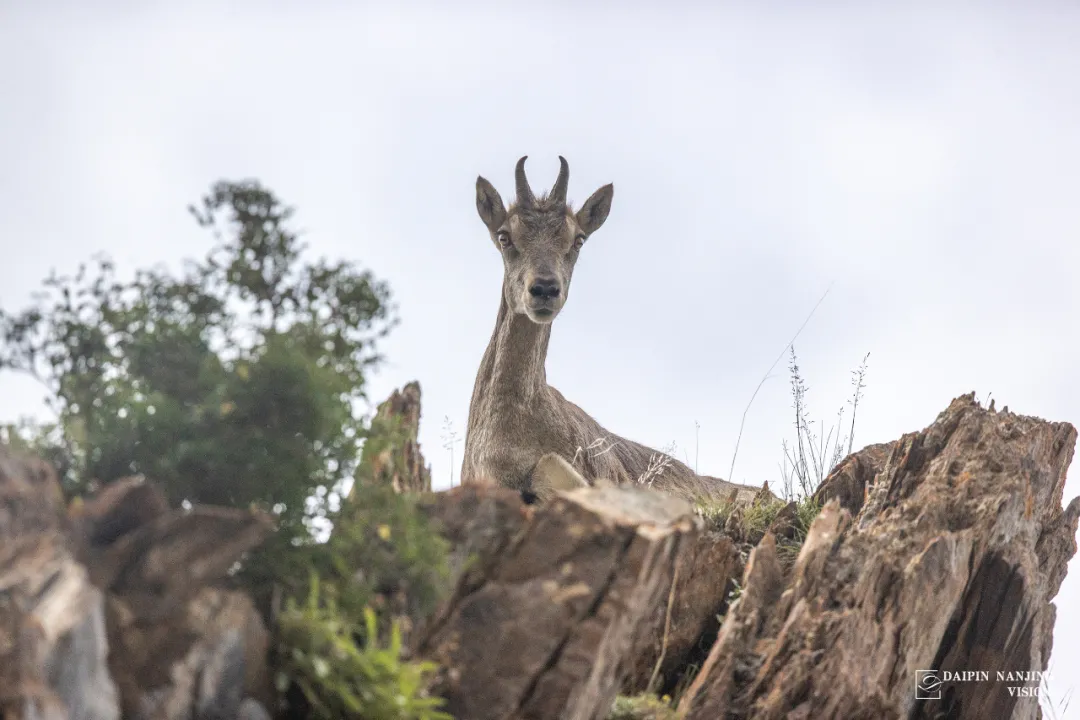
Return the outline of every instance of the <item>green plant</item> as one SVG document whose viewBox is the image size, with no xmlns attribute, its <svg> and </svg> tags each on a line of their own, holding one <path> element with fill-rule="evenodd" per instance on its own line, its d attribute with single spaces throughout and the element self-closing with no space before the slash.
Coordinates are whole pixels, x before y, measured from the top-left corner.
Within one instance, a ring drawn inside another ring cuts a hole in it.
<svg viewBox="0 0 1080 720">
<path fill-rule="evenodd" d="M 44 385 L 55 423 L 16 428 L 16 436 L 55 464 L 70 497 L 126 475 L 144 474 L 161 487 L 175 506 L 187 502 L 245 507 L 258 505 L 275 513 L 279 531 L 245 560 L 240 575 L 265 609 L 276 578 L 307 571 L 297 551 L 313 543 L 311 533 L 338 502 L 343 483 L 352 478 L 367 429 L 362 410 L 366 375 L 380 360 L 376 344 L 395 323 L 388 286 L 349 263 L 305 259 L 305 247 L 290 222 L 294 211 L 256 181 L 217 182 L 192 214 L 217 240 L 207 255 L 176 272 L 139 268 L 132 279 L 122 279 L 107 258 L 80 267 L 74 277 L 50 276 L 32 306 L 18 313 L 0 312 L 0 368 L 29 373 Z"/>
<path fill-rule="evenodd" d="M 796 537 L 790 539 L 785 537 L 777 538 L 777 555 L 782 565 L 789 568 L 793 566 L 807 536 L 810 526 L 821 510 L 822 504 L 815 500 L 813 496 L 804 496 L 795 502 L 794 533 Z"/>
<path fill-rule="evenodd" d="M 18 313 L 0 312 L 0 368 L 28 373 L 43 384 L 56 423 L 43 428 L 22 428 L 24 438 L 45 445 L 71 495 L 126 475 L 142 473 L 161 485 L 175 505 L 183 501 L 245 507 L 254 502 L 274 511 L 285 534 L 302 537 L 311 518 L 322 515 L 341 482 L 352 475 L 365 427 L 359 402 L 363 399 L 366 373 L 380 361 L 375 344 L 395 324 L 386 285 L 344 262 L 306 261 L 299 235 L 289 227 L 293 211 L 255 181 L 217 182 L 193 214 L 200 225 L 212 231 L 218 242 L 203 259 L 189 261 L 180 272 L 138 268 L 132 280 L 122 279 L 108 258 L 82 265 L 73 277 L 50 276 L 32 306 Z"/>
<path fill-rule="evenodd" d="M 852 397 L 848 402 L 852 407 L 851 423 L 847 435 L 843 435 L 844 417 L 843 405 L 837 413 L 837 424 L 821 435 L 815 432 L 809 414 L 806 397 L 809 389 L 800 371 L 794 346 L 790 346 L 790 358 L 789 367 L 796 433 L 795 440 L 790 446 L 786 440 L 782 444 L 784 455 L 780 468 L 783 484 L 783 497 L 788 500 L 812 495 L 846 453 L 850 454 L 853 446 L 856 413 L 863 391 L 869 353 L 864 357 L 857 370 L 853 371 L 852 383 L 855 389 Z"/>
<path fill-rule="evenodd" d="M 358 483 L 339 511 L 331 515 L 335 527 L 326 543 L 316 548 L 323 580 L 332 590 L 339 607 L 349 616 L 358 617 L 365 607 L 374 605 L 380 608 L 380 617 L 406 618 L 410 622 L 416 622 L 431 612 L 448 590 L 448 544 L 417 507 L 417 498 L 397 493 L 388 486 L 375 483 Z"/>
<path fill-rule="evenodd" d="M 675 720 L 679 717 L 668 698 L 660 698 L 651 694 L 641 694 L 632 696 L 617 696 L 606 720 Z"/>
<path fill-rule="evenodd" d="M 311 710 L 299 714 L 321 717 L 394 718 L 435 718 L 444 716 L 426 712 L 434 707 L 422 692 L 430 666 L 398 662 L 402 643 L 416 623 L 429 614 L 449 589 L 448 545 L 418 506 L 418 496 L 397 493 L 391 485 L 381 481 L 374 467 L 399 450 L 403 436 L 400 422 L 373 422 L 357 470 L 357 481 L 339 509 L 327 515 L 334 527 L 325 542 L 310 542 L 283 550 L 275 556 L 276 575 L 270 578 L 286 598 L 287 611 L 280 616 L 276 634 L 279 687 L 299 688 Z M 394 714 L 387 714 L 394 698 Z"/>
<path fill-rule="evenodd" d="M 292 682 L 298 686 L 309 704 L 311 716 L 327 720 L 354 718 L 358 720 L 453 720 L 451 716 L 440 710 L 443 701 L 426 693 L 427 684 L 436 667 L 433 663 L 404 660 L 400 625 L 395 620 L 391 625 L 387 642 L 381 644 L 376 612 L 368 606 L 362 610 L 363 624 L 357 624 L 346 614 L 340 611 L 333 597 L 321 595 L 318 577 L 313 572 L 307 601 L 301 605 L 291 598 L 279 618 L 278 631 L 279 648 L 278 687 L 282 692 Z"/>
<path fill-rule="evenodd" d="M 725 500 L 709 500 L 698 502 L 695 506 L 695 511 L 703 519 L 706 531 L 722 531 L 734 507 L 733 504 Z"/>
<path fill-rule="evenodd" d="M 800 541 L 804 540 L 812 523 L 822 509 L 823 505 L 811 496 L 807 496 L 799 499 L 796 503 L 796 515 L 795 524 L 797 535 Z"/>
<path fill-rule="evenodd" d="M 762 537 L 787 503 L 780 499 L 760 498 L 743 509 L 742 518 L 742 524 L 744 535 L 755 542 Z"/>
</svg>

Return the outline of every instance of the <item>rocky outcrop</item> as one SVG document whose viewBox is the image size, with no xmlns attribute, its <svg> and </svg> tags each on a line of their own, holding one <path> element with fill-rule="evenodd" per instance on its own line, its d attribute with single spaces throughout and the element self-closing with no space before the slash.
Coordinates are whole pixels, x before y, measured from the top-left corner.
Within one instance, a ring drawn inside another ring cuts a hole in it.
<svg viewBox="0 0 1080 720">
<path fill-rule="evenodd" d="M 418 438 L 421 409 L 421 392 L 419 383 L 414 381 L 404 386 L 400 391 L 395 390 L 388 399 L 379 405 L 372 421 L 372 431 L 364 448 L 361 464 L 363 474 L 357 477 L 357 482 L 377 482 L 391 485 L 398 492 L 422 493 L 431 491 L 431 473 L 420 450 Z"/>
<path fill-rule="evenodd" d="M 679 706 L 689 720 L 718 718 L 1038 718 L 1041 712 L 1030 688 L 1039 684 L 1036 676 L 999 679 L 997 674 L 1045 671 L 1051 647 L 1055 596 L 1074 552 L 1080 498 L 1061 506 L 1065 474 L 1073 454 L 1077 431 L 1070 425 L 981 408 L 970 395 L 956 399 L 931 426 L 887 446 L 876 446 L 842 463 L 822 487 L 821 497 L 831 499 L 814 523 L 790 574 L 783 572 L 771 534 L 753 552 L 744 575 L 742 595 L 729 613 L 704 666 Z M 972 671 L 989 673 L 986 678 L 955 679 Z"/>
<path fill-rule="evenodd" d="M 797 505 L 774 506 L 768 532 L 738 527 L 756 512 L 736 507 L 720 525 L 726 532 L 707 532 L 668 498 L 631 488 L 580 489 L 556 494 L 546 506 L 524 506 L 511 492 L 467 487 L 438 496 L 430 506 L 453 546 L 457 591 L 423 635 L 419 653 L 443 667 L 436 690 L 449 700 L 451 713 L 470 718 L 602 718 L 614 692 L 670 691 L 691 676 L 677 709 L 687 718 L 1034 718 L 1040 715 L 1032 690 L 1049 657 L 1056 594 L 1074 552 L 1080 498 L 1062 509 L 1062 490 L 1077 435 L 1073 426 L 983 408 L 967 395 L 956 400 L 925 430 L 856 453 L 837 465 L 816 496 L 825 505 L 801 544 Z M 988 672 L 989 681 L 957 680 L 961 671 Z"/>
<path fill-rule="evenodd" d="M 0 446 L 0 715 L 6 718 L 115 720 L 119 717 L 152 720 L 213 720 L 236 717 L 246 696 L 265 698 L 267 634 L 249 599 L 240 592 L 215 586 L 244 553 L 259 543 L 273 527 L 268 516 L 258 512 L 206 507 L 170 511 L 162 493 L 139 478 L 127 478 L 108 485 L 96 496 L 65 513 L 59 485 L 51 468 L 39 461 L 16 457 Z"/>
<path fill-rule="evenodd" d="M 683 543 L 692 541 L 697 528 L 692 509 L 686 502 L 639 488 L 582 489 L 565 494 L 540 507 L 524 506 L 516 492 L 468 485 L 449 492 L 440 500 L 445 512 L 435 511 L 450 537 L 458 540 L 458 590 L 426 629 L 417 648 L 421 656 L 438 662 L 442 670 L 434 690 L 448 699 L 447 711 L 456 717 L 484 720 L 500 718 L 560 718 L 583 720 L 603 716 L 612 703 L 625 674 L 624 663 L 640 627 L 663 601 L 665 579 L 671 575 Z"/>
<path fill-rule="evenodd" d="M 665 577 L 662 594 L 664 601 L 655 606 L 651 616 L 642 623 L 632 651 L 626 657 L 627 668 L 621 688 L 624 693 L 651 692 L 670 695 L 705 658 L 719 630 L 719 618 L 727 611 L 728 599 L 742 575 L 743 561 L 740 547 L 730 538 L 715 532 L 697 533 L 680 546 L 680 552 L 670 577 Z"/>
<path fill-rule="evenodd" d="M 431 617 L 417 618 L 407 637 L 410 656 L 438 663 L 434 687 L 453 716 L 473 720 L 604 719 L 616 694 L 647 693 L 620 701 L 610 717 L 661 718 L 672 711 L 656 694 L 678 694 L 678 711 L 686 720 L 760 718 L 1037 718 L 1040 713 L 1033 688 L 1048 662 L 1056 610 L 1052 603 L 1075 551 L 1080 498 L 1062 507 L 1063 485 L 1078 434 L 1072 426 L 983 407 L 968 395 L 955 400 L 927 429 L 854 453 L 835 468 L 814 497 L 825 506 L 810 526 L 807 504 L 781 504 L 764 490 L 749 503 L 731 497 L 703 519 L 687 503 L 641 487 L 594 487 L 555 492 L 544 503 L 529 505 L 513 490 L 474 485 L 425 496 L 420 505 L 450 544 L 451 593 Z M 235 562 L 270 531 L 269 519 L 258 512 L 216 508 L 170 509 L 159 491 L 136 477 L 118 481 L 66 514 L 54 473 L 45 464 L 0 452 L 0 717 L 17 719 L 265 720 L 269 701 L 266 630 L 248 598 L 223 582 Z M 413 431 L 364 448 L 373 479 L 409 493 L 428 486 Z M 419 419 L 418 397 L 407 388 L 382 406 L 383 420 L 397 429 Z"/>
<path fill-rule="evenodd" d="M 75 558 L 68 535 L 59 483 L 52 468 L 38 460 L 13 456 L 0 447 L 0 717 L 13 720 L 81 718 L 85 720 L 116 720 L 120 716 L 118 692 L 105 664 L 108 650 L 104 620 L 104 594 L 90 583 L 87 571 Z"/>
</svg>

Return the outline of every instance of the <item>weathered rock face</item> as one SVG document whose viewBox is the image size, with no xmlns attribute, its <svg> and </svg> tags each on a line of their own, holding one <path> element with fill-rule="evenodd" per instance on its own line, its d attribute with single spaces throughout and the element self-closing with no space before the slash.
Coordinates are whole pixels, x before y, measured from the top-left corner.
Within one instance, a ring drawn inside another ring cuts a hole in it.
<svg viewBox="0 0 1080 720">
<path fill-rule="evenodd" d="M 956 399 L 929 428 L 887 446 L 876 446 L 842 464 L 824 484 L 822 497 L 835 497 L 814 522 L 791 574 L 782 571 L 771 535 L 754 550 L 744 576 L 742 596 L 727 615 L 716 644 L 680 706 L 688 719 L 741 718 L 1039 718 L 1037 698 L 1012 695 L 1008 688 L 1033 682 L 945 682 L 939 687 L 925 686 L 936 699 L 917 700 L 916 685 L 921 669 L 943 673 L 1045 670 L 1055 612 L 1051 604 L 1074 552 L 1080 498 L 1061 509 L 1065 473 L 1073 454 L 1077 431 L 1070 425 L 984 409 L 967 396 Z M 841 504 L 859 511 L 854 517 Z"/>
<path fill-rule="evenodd" d="M 379 405 L 372 423 L 374 429 L 378 428 L 385 434 L 394 437 L 395 441 L 385 446 L 365 447 L 363 462 L 370 470 L 371 478 L 357 478 L 358 481 L 371 481 L 389 484 L 398 492 L 431 492 L 430 468 L 426 465 L 419 446 L 418 438 L 421 409 L 421 390 L 418 382 L 410 382 L 399 391 L 395 390 L 388 399 Z"/>
<path fill-rule="evenodd" d="M 829 475 L 814 495 L 815 500 L 822 504 L 835 498 L 843 508 L 853 515 L 857 515 L 861 511 L 869 489 L 878 473 L 883 469 L 897 443 L 893 442 L 871 445 L 845 458 Z"/>
<path fill-rule="evenodd" d="M 119 717 L 118 692 L 104 665 L 108 649 L 103 619 L 103 594 L 90 583 L 85 568 L 75 560 L 65 532 L 59 483 L 51 467 L 40 461 L 12 456 L 0 446 L 0 717 L 27 720 L 31 718 L 113 720 Z"/>
<path fill-rule="evenodd" d="M 187 512 L 170 510 L 159 490 L 135 477 L 116 482 L 66 516 L 58 482 L 46 463 L 12 457 L 0 446 L 0 717 L 11 718 L 101 719 L 205 720 L 235 718 L 246 695 L 265 696 L 267 634 L 249 599 L 241 593 L 213 587 L 245 552 L 259 543 L 271 529 L 270 518 L 256 512 L 200 507 Z"/>
<path fill-rule="evenodd" d="M 663 601 L 664 590 L 684 542 L 693 542 L 697 529 L 691 507 L 683 501 L 638 488 L 581 489 L 558 497 L 540 508 L 524 506 L 514 491 L 469 485 L 444 494 L 441 518 L 449 537 L 458 541 L 458 559 L 473 557 L 469 564 L 462 563 L 457 592 L 425 630 L 418 646 L 420 655 L 438 662 L 443 669 L 435 690 L 449 700 L 447 709 L 453 716 L 478 720 L 501 718 L 561 718 L 583 720 L 602 716 L 610 706 L 625 674 L 625 658 L 642 626 Z"/>
<path fill-rule="evenodd" d="M 84 555 L 95 582 L 108 591 L 107 614 L 110 646 L 109 669 L 119 688 L 125 717 L 142 719 L 217 718 L 235 717 L 246 694 L 259 691 L 248 676 L 266 677 L 267 633 L 251 601 L 241 593 L 213 587 L 246 551 L 256 546 L 273 529 L 268 517 L 258 512 L 197 506 L 189 511 L 171 511 L 159 490 L 134 478 L 119 481 L 86 505 L 75 521 L 76 532 L 86 540 Z"/>
<path fill-rule="evenodd" d="M 435 687 L 455 717 L 474 719 L 596 720 L 606 716 L 616 692 L 669 691 L 702 666 L 678 706 L 687 720 L 758 718 L 1038 718 L 1036 699 L 1009 691 L 1037 680 L 922 683 L 934 698 L 916 697 L 920 673 L 1043 671 L 1051 649 L 1055 597 L 1075 548 L 1080 498 L 1062 508 L 1062 491 L 1077 436 L 1073 426 L 981 408 L 967 395 L 956 400 L 926 430 L 854 453 L 833 470 L 816 496 L 826 504 L 803 541 L 799 506 L 787 505 L 765 527 L 744 504 L 713 516 L 709 533 L 685 502 L 639 487 L 594 487 L 556 493 L 542 505 L 526 505 L 516 491 L 475 485 L 427 496 L 423 506 L 450 542 L 454 592 L 431 618 L 419 618 L 408 638 L 412 655 L 439 663 Z M 54 474 L 44 463 L 9 457 L 0 447 L 0 716 L 7 720 L 170 720 L 265 719 L 267 633 L 247 596 L 221 583 L 232 565 L 271 530 L 261 513 L 214 508 L 173 511 L 154 487 L 135 478 L 118 481 L 66 515 Z M 369 448 L 376 480 L 406 492 L 428 487 L 419 453 L 407 431 L 389 445 Z M 383 405 L 385 421 L 419 417 L 418 397 L 407 388 Z M 640 717 L 659 718 L 665 704 L 654 698 Z M 731 591 L 741 576 L 739 599 L 728 606 Z"/>
<path fill-rule="evenodd" d="M 673 575 L 664 581 L 662 595 L 663 601 L 654 607 L 652 615 L 642 625 L 632 651 L 626 657 L 628 667 L 622 685 L 622 693 L 629 694 L 649 691 L 664 694 L 672 693 L 688 668 L 703 661 L 720 628 L 718 617 L 727 610 L 727 598 L 742 575 L 742 554 L 730 538 L 711 532 L 700 534 L 681 544 Z"/>
<path fill-rule="evenodd" d="M 235 718 L 246 695 L 263 693 L 262 683 L 268 676 L 266 658 L 268 635 L 249 598 L 243 593 L 205 588 L 178 613 L 161 622 L 142 623 L 122 601 L 112 598 L 109 607 L 110 632 L 113 654 L 110 664 L 112 674 L 121 690 L 125 718 L 195 718 L 216 719 Z"/>
</svg>

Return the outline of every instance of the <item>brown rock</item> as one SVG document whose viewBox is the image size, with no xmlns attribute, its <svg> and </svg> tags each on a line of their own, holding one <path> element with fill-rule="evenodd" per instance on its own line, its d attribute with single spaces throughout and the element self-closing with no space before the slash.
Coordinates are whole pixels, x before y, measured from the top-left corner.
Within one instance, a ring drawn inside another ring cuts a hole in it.
<svg viewBox="0 0 1080 720">
<path fill-rule="evenodd" d="M 167 513 L 169 508 L 165 494 L 153 484 L 147 482 L 140 475 L 119 479 L 106 485 L 91 498 L 73 506 L 69 511 L 75 534 L 86 544 L 98 547 L 109 545 L 124 535 Z"/>
<path fill-rule="evenodd" d="M 729 612 L 704 668 L 679 705 L 689 720 L 720 718 L 1039 718 L 1037 698 L 1012 695 L 1008 688 L 1037 682 L 943 682 L 939 699 L 916 699 L 916 683 L 921 669 L 941 673 L 1045 670 L 1050 651 L 1055 597 L 1075 545 L 1080 498 L 1061 509 L 1065 473 L 1073 454 L 1077 431 L 1070 425 L 982 409 L 971 395 L 958 398 L 924 431 L 907 435 L 892 445 L 879 469 L 880 445 L 832 475 L 848 477 L 813 524 L 792 571 L 786 578 L 777 561 L 771 534 L 755 550 L 747 569 L 742 596 Z M 874 479 L 855 519 L 840 503 L 858 499 L 858 485 Z"/>
<path fill-rule="evenodd" d="M 252 511 L 198 507 L 189 512 L 169 511 L 159 490 L 135 477 L 118 481 L 64 515 L 59 485 L 49 465 L 36 460 L 14 457 L 0 446 L 0 716 L 6 719 L 115 720 L 120 717 L 150 720 L 212 720 L 237 717 L 244 695 L 265 697 L 267 634 L 249 599 L 240 593 L 207 587 L 222 579 L 242 554 L 260 542 L 273 527 L 268 516 Z"/>
<path fill-rule="evenodd" d="M 171 511 L 121 538 L 101 552 L 91 564 L 92 576 L 114 595 L 123 599 L 135 614 L 147 620 L 161 618 L 181 609 L 202 588 L 221 579 L 244 554 L 260 544 L 274 528 L 269 516 L 259 511 L 205 506 L 197 506 L 189 511 Z"/>
<path fill-rule="evenodd" d="M 693 683 L 687 691 L 679 707 L 680 711 L 690 710 L 695 717 L 727 718 L 741 672 L 755 672 L 757 668 L 754 655 L 748 653 L 757 637 L 759 625 L 768 617 L 769 609 L 779 598 L 783 589 L 783 572 L 777 557 L 774 537 L 767 534 L 758 546 L 752 551 L 742 579 L 743 594 L 728 612 L 717 639 Z"/>
<path fill-rule="evenodd" d="M 117 720 L 119 713 L 116 689 L 106 669 L 107 646 L 103 619 L 102 594 L 89 582 L 86 571 L 72 556 L 62 511 L 62 495 L 54 471 L 44 462 L 11 454 L 6 447 L 0 445 L 0 718 L 11 719 Z"/>
<path fill-rule="evenodd" d="M 357 475 L 357 482 L 376 482 L 389 484 L 398 492 L 431 492 L 430 468 L 426 465 L 418 443 L 418 436 L 421 411 L 421 392 L 419 383 L 414 381 L 406 385 L 399 391 L 395 390 L 388 399 L 378 406 L 376 414 L 372 421 L 369 438 L 361 458 L 361 467 Z"/>
<path fill-rule="evenodd" d="M 474 548 L 487 548 L 476 553 L 476 560 L 460 575 L 458 590 L 429 626 L 419 644 L 420 655 L 438 661 L 443 669 L 434 690 L 447 699 L 447 711 L 456 717 L 484 720 L 499 718 L 564 718 L 574 720 L 601 717 L 610 707 L 625 672 L 624 656 L 662 599 L 666 579 L 670 577 L 682 543 L 692 541 L 697 531 L 691 508 L 686 502 L 638 487 L 583 489 L 557 496 L 546 505 L 526 509 L 513 491 L 467 485 L 449 492 L 443 505 L 477 508 L 496 521 L 493 526 L 481 521 L 470 526 L 479 535 L 459 539 Z M 465 514 L 451 512 L 449 536 L 470 524 L 458 522 Z"/>
<path fill-rule="evenodd" d="M 0 444 L 0 574 L 20 569 L 27 570 L 32 564 L 27 561 L 40 552 L 47 555 L 53 552 L 60 540 L 59 534 L 66 528 L 61 512 L 63 498 L 58 479 L 52 467 L 38 459 L 14 454 Z"/>
<path fill-rule="evenodd" d="M 886 461 L 898 442 L 893 442 L 871 445 L 845 458 L 833 469 L 814 494 L 814 500 L 823 506 L 830 499 L 837 498 L 841 507 L 856 515 L 862 508 L 867 491 L 876 476 L 884 467 Z"/>
<path fill-rule="evenodd" d="M 260 511 L 198 506 L 186 511 L 163 508 L 164 496 L 150 485 L 131 479 L 107 486 L 76 514 L 75 525 L 88 542 L 83 554 L 95 582 L 110 593 L 107 606 L 110 670 L 120 690 L 125 717 L 151 720 L 235 718 L 245 694 L 265 696 L 267 633 L 249 598 L 241 593 L 213 587 L 245 553 L 259 544 L 273 529 L 271 518 Z"/>
<path fill-rule="evenodd" d="M 140 622 L 120 600 L 112 599 L 109 606 L 110 639 L 113 647 L 109 664 L 123 699 L 124 717 L 149 720 L 183 720 L 187 718 L 234 718 L 239 714 L 241 703 L 248 694 L 263 694 L 268 671 L 266 665 L 268 634 L 250 599 L 242 593 L 205 587 L 185 606 L 185 611 L 158 622 Z"/>
<path fill-rule="evenodd" d="M 767 529 L 767 532 L 772 534 L 776 538 L 783 538 L 787 540 L 797 540 L 799 531 L 798 516 L 798 503 L 794 502 L 789 502 L 779 511 Z"/>
<path fill-rule="evenodd" d="M 660 602 L 654 609 L 651 620 L 642 626 L 641 634 L 627 658 L 629 670 L 621 692 L 628 695 L 649 691 L 661 694 L 671 694 L 686 670 L 702 662 L 716 638 L 719 628 L 718 616 L 723 615 L 727 608 L 727 599 L 742 574 L 743 564 L 739 549 L 731 539 L 718 533 L 701 533 L 691 541 L 682 543 L 678 560 L 673 595 L 670 578 L 664 584 Z"/>
</svg>

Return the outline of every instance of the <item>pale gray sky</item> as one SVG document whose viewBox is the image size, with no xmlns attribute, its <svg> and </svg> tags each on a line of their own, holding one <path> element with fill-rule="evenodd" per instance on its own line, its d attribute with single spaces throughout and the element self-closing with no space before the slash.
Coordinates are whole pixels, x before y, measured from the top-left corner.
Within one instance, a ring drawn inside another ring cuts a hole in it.
<svg viewBox="0 0 1080 720">
<path fill-rule="evenodd" d="M 392 283 L 404 322 L 383 346 L 390 362 L 371 384 L 374 400 L 415 377 L 424 387 L 423 447 L 442 486 L 452 470 L 440 436 L 444 415 L 463 433 L 475 371 L 494 324 L 502 265 L 474 209 L 474 178 L 481 173 L 510 199 L 514 162 L 526 153 L 534 186 L 549 187 L 562 153 L 571 163 L 570 196 L 579 202 L 607 181 L 616 185 L 612 216 L 583 251 L 567 308 L 554 325 L 548 380 L 615 432 L 657 447 L 673 442 L 693 460 L 697 420 L 702 472 L 727 477 L 740 417 L 758 381 L 830 282 L 834 287 L 797 343 L 813 413 L 828 423 L 850 394 L 850 371 L 870 351 L 868 385 L 856 428 L 857 447 L 927 426 L 953 397 L 973 390 L 1021 413 L 1080 421 L 1077 339 L 1080 157 L 1080 4 L 1062 2 L 1018 3 L 1010 10 L 938 2 L 855 8 L 855 4 L 734 3 L 708 11 L 704 2 L 549 5 L 533 10 L 455 2 L 453 10 L 343 2 L 232 4 L 230 11 L 194 3 L 99 3 L 95 7 L 8 1 L 0 7 L 0 146 L 2 195 L 0 305 L 20 308 L 52 267 L 65 272 L 102 249 L 127 269 L 203 254 L 211 242 L 184 210 L 217 179 L 257 177 L 293 205 L 315 253 L 358 261 Z M 777 481 L 782 439 L 792 437 L 788 379 L 782 362 L 749 411 L 734 481 Z M 1080 684 L 1080 569 L 1075 559 L 1060 596 L 1053 673 L 1056 691 Z M 43 412 L 40 388 L 20 377 L 0 374 L 1 421 Z M 1074 469 L 1065 499 L 1080 493 Z"/>
</svg>

